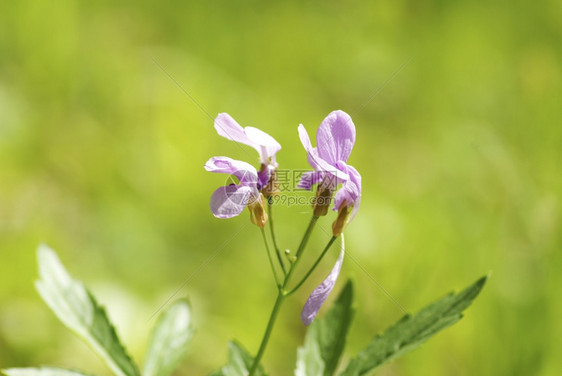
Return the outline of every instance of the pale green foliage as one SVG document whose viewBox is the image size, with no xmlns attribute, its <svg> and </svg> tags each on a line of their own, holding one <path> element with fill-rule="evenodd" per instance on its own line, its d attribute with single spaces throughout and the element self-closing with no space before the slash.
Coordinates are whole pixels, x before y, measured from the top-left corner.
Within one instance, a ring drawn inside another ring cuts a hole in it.
<svg viewBox="0 0 562 376">
<path fill-rule="evenodd" d="M 295 372 L 295 376 L 319 376 L 323 375 L 325 365 L 320 352 L 320 344 L 314 339 L 316 330 L 312 327 L 307 331 L 304 346 L 299 348 L 297 354 L 297 363 Z"/>
<path fill-rule="evenodd" d="M 231 341 L 228 345 L 229 353 L 229 363 L 219 370 L 212 373 L 208 376 L 247 376 L 253 363 L 253 358 L 242 346 L 242 345 L 235 341 Z M 264 376 L 266 375 L 261 365 L 260 365 L 254 374 L 257 376 Z"/>
<path fill-rule="evenodd" d="M 40 279 L 35 283 L 39 294 L 60 320 L 94 349 L 117 376 L 140 376 L 138 369 L 120 343 L 116 333 L 104 310 L 80 281 L 74 280 L 68 273 L 53 250 L 43 245 L 38 248 L 38 258 Z M 458 294 L 451 293 L 424 308 L 414 316 L 406 315 L 382 334 L 375 337 L 367 347 L 351 360 L 340 376 L 358 376 L 367 374 L 388 361 L 395 359 L 415 349 L 435 334 L 460 320 L 463 312 L 479 294 L 488 278 L 484 276 Z M 345 346 L 347 335 L 353 315 L 353 284 L 348 281 L 333 306 L 323 318 L 319 318 L 309 327 L 303 347 L 298 349 L 296 376 L 329 376 L 334 375 Z M 160 316 L 152 333 L 145 361 L 144 376 L 170 376 L 180 361 L 193 334 L 190 306 L 186 300 L 179 300 Z M 247 376 L 254 362 L 253 357 L 235 340 L 229 343 L 229 360 L 227 365 L 210 376 Z M 8 376 L 88 376 L 80 371 L 44 367 L 40 368 L 13 368 L 2 371 Z M 261 364 L 253 375 L 266 376 Z"/>
<path fill-rule="evenodd" d="M 1 371 L 8 376 L 88 376 L 87 374 L 77 371 L 58 368 L 46 367 L 39 368 L 17 368 L 5 369 Z"/>
<path fill-rule="evenodd" d="M 73 279 L 68 273 L 53 250 L 42 244 L 38 250 L 38 259 L 40 279 L 36 283 L 36 288 L 43 299 L 63 324 L 84 340 L 105 362 L 114 373 L 119 376 L 136 376 L 140 375 L 136 366 L 120 343 L 116 333 L 104 310 L 81 282 Z"/>
<path fill-rule="evenodd" d="M 419 346 L 440 331 L 452 325 L 462 318 L 462 313 L 478 296 L 488 277 L 482 277 L 469 287 L 457 294 L 451 293 L 424 308 L 414 316 L 406 315 L 382 334 L 375 337 L 367 347 L 353 359 L 339 376 L 354 376 L 365 375 L 385 363 L 406 354 Z M 304 346 L 298 349 L 295 376 L 330 376 L 334 375 L 345 346 L 347 334 L 353 317 L 353 285 L 349 280 L 332 307 L 325 317 L 316 319 L 307 331 Z M 229 363 L 219 371 L 214 372 L 209 376 L 246 376 L 254 360 L 237 342 L 230 342 L 229 347 Z M 255 375 L 264 375 L 263 369 L 259 368 Z"/>
<path fill-rule="evenodd" d="M 168 310 L 161 315 L 152 333 L 150 343 L 146 354 L 143 376 L 170 376 L 185 353 L 187 345 L 192 337 L 193 331 L 191 324 L 191 314 L 188 302 L 184 300 L 179 300 L 172 305 Z"/>
<path fill-rule="evenodd" d="M 333 375 L 337 367 L 339 360 L 344 348 L 347 334 L 353 315 L 354 311 L 352 307 L 353 297 L 353 286 L 351 281 L 348 281 L 333 306 L 324 318 L 315 320 L 308 329 L 303 347 L 299 348 L 297 359 L 297 368 L 295 372 L 296 376 L 314 376 Z"/>
<path fill-rule="evenodd" d="M 479 294 L 488 277 L 482 277 L 469 287 L 457 294 L 451 293 L 426 307 L 414 316 L 406 315 L 382 334 L 375 337 L 368 346 L 351 361 L 341 376 L 353 376 L 364 375 L 389 361 L 397 358 L 415 349 L 438 332 L 452 325 L 462 318 L 462 313 Z"/>
<path fill-rule="evenodd" d="M 81 338 L 103 359 L 116 376 L 140 376 L 140 372 L 121 344 L 115 331 L 104 310 L 80 281 L 72 279 L 53 250 L 42 244 L 38 250 L 38 260 L 40 279 L 36 283 L 38 292 L 60 321 Z M 170 376 L 185 353 L 186 347 L 192 336 L 191 317 L 190 308 L 186 300 L 179 300 L 160 316 L 152 333 L 146 357 L 144 375 L 149 376 Z M 41 368 L 13 368 L 1 371 L 8 376 L 85 376 L 80 371 L 43 367 Z"/>
</svg>

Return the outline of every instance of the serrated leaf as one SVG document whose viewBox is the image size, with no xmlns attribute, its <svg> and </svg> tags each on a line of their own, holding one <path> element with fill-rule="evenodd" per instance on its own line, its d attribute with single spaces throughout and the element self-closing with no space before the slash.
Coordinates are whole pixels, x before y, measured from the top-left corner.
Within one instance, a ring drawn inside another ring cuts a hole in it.
<svg viewBox="0 0 562 376">
<path fill-rule="evenodd" d="M 106 315 L 104 308 L 99 305 L 91 294 L 80 281 L 72 279 L 62 264 L 54 251 L 45 245 L 41 245 L 38 250 L 38 260 L 40 280 L 36 281 L 36 287 L 42 298 L 63 324 L 84 340 L 105 362 L 112 371 L 119 376 L 140 376 L 139 371 L 121 344 L 113 326 Z"/>
<path fill-rule="evenodd" d="M 451 293 L 426 307 L 414 316 L 407 315 L 403 317 L 381 335 L 376 336 L 366 348 L 358 354 L 356 358 L 352 359 L 341 376 L 355 376 L 364 375 L 389 361 L 397 358 L 415 349 L 438 332 L 452 325 L 462 318 L 462 313 L 478 295 L 487 280 L 487 276 L 481 278 L 464 290 L 457 294 Z"/>
<path fill-rule="evenodd" d="M 166 311 L 160 316 L 152 333 L 146 357 L 143 376 L 167 376 L 171 375 L 186 352 L 187 345 L 192 338 L 193 330 L 191 324 L 191 314 L 189 305 L 186 300 L 178 300 Z"/>
<path fill-rule="evenodd" d="M 320 346 L 317 340 L 314 338 L 318 336 L 318 327 L 316 323 L 320 321 L 318 319 L 308 328 L 304 346 L 299 348 L 297 352 L 297 363 L 295 372 L 295 376 L 319 376 L 323 375 L 325 367 L 325 363 L 321 355 Z"/>
<path fill-rule="evenodd" d="M 248 376 L 249 371 L 253 364 L 253 357 L 244 349 L 242 345 L 235 341 L 231 341 L 228 345 L 229 353 L 229 363 L 219 370 L 213 372 L 208 376 Z M 256 376 L 267 376 L 260 364 L 254 374 Z"/>
<path fill-rule="evenodd" d="M 350 326 L 354 311 L 352 307 L 353 297 L 353 286 L 351 281 L 348 281 L 332 307 L 323 319 L 316 319 L 308 329 L 305 339 L 305 345 L 298 350 L 296 376 L 330 376 L 334 374 L 345 345 L 346 337 Z"/>
<path fill-rule="evenodd" d="M 46 367 L 39 368 L 17 368 L 3 369 L 1 372 L 8 376 L 87 376 L 89 375 L 78 371 L 58 368 Z"/>
</svg>

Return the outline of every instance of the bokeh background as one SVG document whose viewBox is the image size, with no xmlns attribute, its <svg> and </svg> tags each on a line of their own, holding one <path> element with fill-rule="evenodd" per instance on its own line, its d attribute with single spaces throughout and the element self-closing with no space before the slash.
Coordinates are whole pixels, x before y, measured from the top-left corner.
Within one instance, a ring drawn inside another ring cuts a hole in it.
<svg viewBox="0 0 562 376">
<path fill-rule="evenodd" d="M 300 170 L 309 168 L 295 129 L 302 122 L 311 134 L 330 110 L 341 109 L 352 115 L 357 128 L 357 143 L 349 161 L 363 176 L 362 210 L 346 231 L 348 254 L 341 277 L 356 280 L 357 310 L 345 358 L 355 355 L 374 335 L 403 315 L 399 307 L 373 282 L 372 277 L 411 313 L 452 289 L 463 287 L 491 271 L 488 285 L 460 323 L 437 336 L 419 350 L 379 370 L 378 375 L 559 375 L 562 371 L 562 301 L 561 204 L 562 178 L 562 3 L 555 0 L 533 2 L 477 1 L 300 1 L 84 2 L 60 0 L 3 2 L 0 14 L 0 367 L 60 365 L 108 375 L 108 371 L 92 352 L 63 328 L 34 291 L 36 246 L 42 241 L 55 248 L 69 270 L 88 285 L 107 308 L 132 356 L 141 363 L 154 312 L 181 287 L 175 297 L 188 296 L 193 306 L 196 335 L 178 375 L 204 375 L 226 362 L 226 341 L 237 337 L 253 354 L 257 349 L 274 297 L 274 287 L 258 229 L 250 223 L 247 211 L 234 220 L 215 220 L 208 208 L 209 196 L 225 177 L 204 172 L 203 165 L 210 156 L 225 155 L 258 164 L 256 153 L 217 136 L 212 121 L 218 112 L 228 112 L 243 125 L 259 126 L 284 145 L 278 157 L 281 169 Z M 307 286 L 284 307 L 263 363 L 273 376 L 293 373 L 297 346 L 303 342 L 304 329 L 298 318 L 306 296 L 330 269 L 339 251 L 334 248 Z M 311 213 L 307 205 L 279 205 L 275 210 L 281 247 L 295 249 Z M 310 243 L 309 256 L 318 252 L 329 237 L 319 229 Z M 329 230 L 334 215 L 321 220 L 320 226 Z"/>
</svg>

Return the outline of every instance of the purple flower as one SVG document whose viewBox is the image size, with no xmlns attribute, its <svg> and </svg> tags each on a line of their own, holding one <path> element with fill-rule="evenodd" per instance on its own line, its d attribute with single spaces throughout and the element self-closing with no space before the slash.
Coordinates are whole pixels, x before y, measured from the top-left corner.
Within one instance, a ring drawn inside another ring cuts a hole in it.
<svg viewBox="0 0 562 376">
<path fill-rule="evenodd" d="M 333 210 L 337 211 L 338 215 L 332 226 L 334 237 L 341 235 L 344 227 L 354 217 L 358 210 L 361 198 L 361 177 L 357 170 L 347 163 L 355 142 L 355 127 L 350 116 L 343 111 L 337 110 L 330 113 L 322 122 L 317 131 L 316 138 L 317 147 L 313 148 L 308 134 L 302 123 L 298 128 L 300 139 L 307 152 L 308 161 L 315 171 L 304 174 L 299 183 L 298 187 L 310 190 L 314 185 L 318 185 L 317 194 L 314 206 L 314 216 L 326 215 L 334 192 L 340 183 L 341 187 L 335 194 Z M 344 256 L 344 241 L 342 236 L 342 247 L 337 262 L 326 279 L 312 292 L 303 309 L 301 316 L 302 322 L 306 325 L 310 325 L 313 321 L 322 305 L 332 291 L 340 272 Z"/>
<path fill-rule="evenodd" d="M 312 292 L 304 306 L 301 315 L 301 321 L 307 326 L 312 323 L 321 307 L 333 289 L 341 270 L 342 265 L 345 252 L 344 239 L 342 234 L 341 240 L 342 244 L 340 254 L 335 265 L 326 279 Z"/>
<path fill-rule="evenodd" d="M 213 157 L 206 162 L 205 167 L 206 171 L 229 174 L 235 176 L 238 180 L 240 184 L 230 184 L 226 186 L 219 187 L 212 195 L 210 205 L 211 210 L 215 217 L 220 218 L 231 218 L 239 215 L 247 205 L 250 210 L 252 222 L 263 228 L 268 217 L 263 209 L 263 198 L 258 189 L 258 174 L 256 169 L 251 165 L 245 162 L 236 160 L 226 157 Z"/>
<path fill-rule="evenodd" d="M 317 131 L 316 137 L 317 147 L 313 148 L 308 134 L 302 123 L 298 128 L 300 139 L 307 152 L 308 162 L 316 171 L 303 174 L 298 187 L 310 190 L 314 185 L 319 184 L 318 194 L 328 201 L 331 199 L 333 192 L 341 182 L 342 188 L 336 193 L 333 210 L 347 213 L 343 221 L 342 225 L 350 221 L 358 211 L 361 195 L 361 177 L 355 168 L 346 164 L 355 143 L 355 126 L 350 116 L 341 110 L 337 110 L 330 113 L 322 122 Z M 352 206 L 353 210 L 348 220 L 347 215 Z"/>
<path fill-rule="evenodd" d="M 278 165 L 276 161 L 276 153 L 281 149 L 281 145 L 272 137 L 266 133 L 254 127 L 241 127 L 231 116 L 226 113 L 220 113 L 215 120 L 215 128 L 220 136 L 227 138 L 229 140 L 238 142 L 250 146 L 259 152 L 260 158 L 261 168 L 258 174 L 258 188 L 260 190 L 268 184 L 273 172 L 277 169 Z"/>
</svg>

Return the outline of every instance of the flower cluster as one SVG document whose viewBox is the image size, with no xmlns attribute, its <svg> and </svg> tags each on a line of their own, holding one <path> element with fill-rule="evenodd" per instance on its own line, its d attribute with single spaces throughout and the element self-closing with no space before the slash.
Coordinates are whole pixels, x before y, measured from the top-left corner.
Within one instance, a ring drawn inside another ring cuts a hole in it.
<svg viewBox="0 0 562 376">
<path fill-rule="evenodd" d="M 327 215 L 329 207 L 334 201 L 333 209 L 338 214 L 332 225 L 333 237 L 329 245 L 342 233 L 345 226 L 353 219 L 359 208 L 361 197 L 361 176 L 355 168 L 347 163 L 355 142 L 355 127 L 350 116 L 341 110 L 330 113 L 321 123 L 316 133 L 316 147 L 312 146 L 309 135 L 302 124 L 298 127 L 299 137 L 307 153 L 308 162 L 314 170 L 303 174 L 298 184 L 299 188 L 309 190 L 316 186 L 316 194 L 313 204 L 313 223 L 321 216 Z M 260 161 L 259 170 L 248 163 L 222 156 L 210 158 L 204 166 L 207 171 L 228 174 L 236 178 L 238 182 L 219 187 L 212 195 L 210 205 L 212 213 L 219 218 L 230 218 L 239 215 L 247 206 L 250 212 L 251 221 L 263 229 L 269 218 L 265 209 L 267 199 L 279 193 L 276 155 L 281 149 L 280 144 L 268 134 L 256 128 L 240 126 L 229 114 L 223 113 L 218 115 L 215 121 L 215 128 L 220 136 L 252 147 L 259 153 Z M 313 291 L 305 305 L 301 317 L 306 326 L 313 321 L 321 306 L 332 290 L 339 274 L 344 256 L 343 238 L 342 247 L 336 264 L 325 281 Z M 297 255 L 290 258 L 291 268 L 287 274 L 276 244 L 280 266 L 285 274 L 284 284 L 278 283 L 280 291 L 284 293 L 293 270 L 309 236 L 308 229 Z M 275 267 L 271 266 L 275 275 L 277 280 Z M 268 200 L 269 206 L 275 200 Z"/>
<path fill-rule="evenodd" d="M 331 198 L 338 185 L 342 182 L 342 187 L 337 191 L 333 210 L 338 211 L 338 216 L 333 225 L 334 236 L 341 234 L 344 225 L 352 219 L 358 211 L 361 195 L 361 177 L 355 168 L 346 164 L 355 142 L 355 127 L 350 116 L 342 111 L 333 111 L 324 120 L 318 128 L 316 136 L 317 147 L 313 148 L 308 134 L 302 123 L 298 129 L 300 139 L 307 152 L 308 162 L 316 171 L 304 174 L 299 183 L 300 188 L 311 189 L 313 185 L 318 185 L 317 197 Z M 318 204 L 314 206 L 314 214 L 318 216 L 327 214 L 329 200 L 318 200 Z"/>
<path fill-rule="evenodd" d="M 212 195 L 210 207 L 214 215 L 219 218 L 231 218 L 240 214 L 246 206 L 249 208 L 252 222 L 260 227 L 264 227 L 267 220 L 265 209 L 264 193 L 268 195 L 272 194 L 269 183 L 274 178 L 277 167 L 276 154 L 281 148 L 280 144 L 268 134 L 256 128 L 250 127 L 243 128 L 229 115 L 225 113 L 220 113 L 215 120 L 215 128 L 220 136 L 252 147 L 257 150 L 260 156 L 261 166 L 259 172 L 248 163 L 221 156 L 212 158 L 204 165 L 207 171 L 234 175 L 239 181 L 239 185 L 232 184 L 218 188 Z"/>
</svg>

